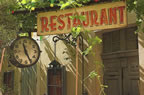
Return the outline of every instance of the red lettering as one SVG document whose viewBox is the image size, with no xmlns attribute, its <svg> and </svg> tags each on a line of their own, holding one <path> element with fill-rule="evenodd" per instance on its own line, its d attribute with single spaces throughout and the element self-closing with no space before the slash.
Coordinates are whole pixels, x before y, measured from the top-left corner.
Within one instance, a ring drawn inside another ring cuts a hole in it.
<svg viewBox="0 0 144 95">
<path fill-rule="evenodd" d="M 71 27 L 71 20 L 69 16 L 72 16 L 72 13 L 69 13 L 64 15 L 66 16 L 68 21 L 67 28 L 68 29 L 72 28 Z"/>
<path fill-rule="evenodd" d="M 118 7 L 120 15 L 120 23 L 124 23 L 124 17 L 123 12 L 125 8 L 125 6 L 121 6 L 119 7 Z"/>
<path fill-rule="evenodd" d="M 46 17 L 42 17 L 40 18 L 41 20 L 41 25 L 42 31 L 40 32 L 49 31 L 49 28 L 47 27 L 48 25 L 48 18 Z"/>
<path fill-rule="evenodd" d="M 80 19 L 78 18 L 74 18 L 73 23 L 73 27 L 75 27 L 81 24 Z M 77 13 L 73 15 L 78 16 L 80 15 Z"/>
<path fill-rule="evenodd" d="M 116 8 L 110 8 L 109 11 L 109 24 L 112 24 L 113 21 L 115 25 L 117 22 L 117 17 Z"/>
<path fill-rule="evenodd" d="M 95 25 L 99 25 L 98 21 L 97 23 L 98 16 L 97 12 L 95 10 L 91 10 L 93 11 L 90 11 L 91 17 L 91 25 L 92 27 L 95 23 Z"/>
<path fill-rule="evenodd" d="M 62 26 L 58 26 L 58 29 L 62 30 L 63 28 L 64 30 L 65 25 L 64 21 L 61 19 L 65 16 L 63 15 L 59 15 L 57 21 L 58 19 L 58 22 L 62 24 Z"/>
<path fill-rule="evenodd" d="M 101 19 L 100 23 L 101 25 L 106 24 L 108 24 L 108 20 L 106 12 L 106 9 L 102 9 L 101 12 L 101 18 L 99 19 Z"/>
<path fill-rule="evenodd" d="M 56 23 L 53 22 L 53 20 L 58 16 L 51 16 L 50 19 L 50 24 L 51 22 L 50 27 L 51 27 L 51 31 L 55 31 L 56 29 Z"/>
<path fill-rule="evenodd" d="M 86 26 L 90 25 L 89 24 L 89 12 L 87 11 L 88 12 L 83 12 L 80 14 L 85 15 L 86 13 L 86 20 L 88 21 L 83 21 L 83 25 Z M 87 23 L 86 24 L 86 22 L 87 22 Z"/>
</svg>

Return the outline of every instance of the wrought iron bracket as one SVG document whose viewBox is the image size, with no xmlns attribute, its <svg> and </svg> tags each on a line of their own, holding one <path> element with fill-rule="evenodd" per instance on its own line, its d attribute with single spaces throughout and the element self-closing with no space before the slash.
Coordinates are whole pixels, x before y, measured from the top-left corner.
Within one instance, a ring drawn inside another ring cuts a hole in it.
<svg viewBox="0 0 144 95">
<path fill-rule="evenodd" d="M 81 50 L 83 51 L 84 50 L 84 46 L 83 37 L 81 34 L 79 35 L 75 38 L 73 37 L 71 33 L 67 34 L 63 34 L 58 36 L 54 36 L 53 39 L 54 44 L 55 42 L 55 50 L 54 48 L 55 56 L 56 58 L 56 42 L 60 40 L 66 41 L 65 42 L 70 44 L 74 46 L 78 45 L 77 44 L 77 38 L 79 37 L 81 40 Z M 88 95 L 85 91 L 85 90 L 84 83 L 85 85 L 84 78 L 85 73 L 84 70 L 84 56 L 82 53 L 82 95 Z"/>
<path fill-rule="evenodd" d="M 76 44 L 77 38 L 74 38 L 71 33 L 67 34 L 63 34 L 59 36 L 55 36 L 54 35 L 53 40 L 55 43 L 60 40 L 66 41 L 65 42 L 70 44 L 74 46 L 76 46 Z"/>
</svg>

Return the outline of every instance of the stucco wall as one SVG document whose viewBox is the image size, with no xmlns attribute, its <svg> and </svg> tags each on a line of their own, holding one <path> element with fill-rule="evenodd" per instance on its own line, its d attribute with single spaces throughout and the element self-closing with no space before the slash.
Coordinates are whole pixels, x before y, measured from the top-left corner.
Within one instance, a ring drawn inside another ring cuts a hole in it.
<svg viewBox="0 0 144 95">
<path fill-rule="evenodd" d="M 14 94 L 12 95 L 20 95 L 20 89 L 21 91 L 20 87 L 21 75 L 21 70 L 17 68 L 11 64 L 7 62 L 7 59 L 4 59 L 3 66 L 2 67 L 2 71 L 0 73 L 0 89 L 1 87 L 4 91 L 4 87 L 5 88 L 3 83 L 4 79 L 3 80 L 4 76 L 4 72 L 14 71 Z"/>
<path fill-rule="evenodd" d="M 48 66 L 48 65 L 54 58 L 53 49 L 54 51 L 54 43 L 52 40 L 53 35 L 49 36 L 45 36 L 41 42 L 40 40 L 40 47 L 42 51 L 40 61 L 39 59 L 38 68 L 38 74 L 37 91 L 37 95 L 44 95 L 46 92 L 47 94 L 47 84 L 46 86 L 47 78 L 46 70 Z M 57 57 L 57 61 L 66 66 L 67 74 L 67 82 L 66 80 L 67 88 L 67 95 L 75 95 L 75 71 L 76 73 L 75 64 L 75 49 L 69 45 L 67 43 L 67 45 L 62 41 L 58 41 L 57 44 L 57 53 L 56 51 Z M 102 63 L 101 55 L 102 51 L 102 44 L 101 44 L 94 46 L 93 52 L 96 54 L 89 54 L 89 55 L 85 57 L 85 77 L 87 77 L 91 71 L 95 70 L 99 73 L 101 77 L 101 82 L 103 78 L 103 67 L 99 64 L 95 64 L 96 61 L 100 63 Z M 89 78 L 85 80 L 85 87 L 89 94 L 87 95 L 98 95 L 98 94 L 100 90 L 100 86 L 98 81 L 97 78 Z M 136 21 L 136 17 L 134 13 L 132 13 L 134 12 L 126 14 L 128 15 L 127 21 L 128 19 L 128 27 L 133 26 L 134 26 Z M 79 59 L 79 82 L 78 87 L 79 87 L 78 91 L 78 95 L 81 95 L 81 73 L 82 75 L 81 68 L 82 64 L 81 63 L 81 59 Z M 141 44 L 139 44 L 139 50 L 140 56 L 139 54 L 140 66 L 143 67 L 144 67 L 144 66 L 142 63 L 144 60 L 142 57 L 144 56 L 142 52 L 144 52 L 143 48 Z M 110 30 L 104 30 L 94 33 L 93 31 L 90 36 L 95 37 L 96 35 L 102 38 L 102 33 L 105 32 L 112 31 Z M 142 93 L 141 95 L 143 95 Z"/>
<path fill-rule="evenodd" d="M 144 87 L 144 33 L 143 32 L 139 32 L 138 38 L 139 50 L 139 65 L 140 79 L 140 84 L 139 82 L 140 90 L 140 95 L 144 95 L 144 89 L 143 91 Z"/>
<path fill-rule="evenodd" d="M 142 24 L 142 27 L 138 30 L 140 30 L 138 34 L 138 46 L 139 60 L 139 76 L 140 74 L 139 81 L 140 79 L 139 83 L 139 87 L 140 95 L 144 95 L 144 89 L 143 91 L 144 87 L 144 37 L 143 28 L 144 24 Z M 134 13 L 132 13 L 128 15 L 128 21 L 130 25 L 132 22 L 132 24 L 136 22 L 136 17 Z"/>
<path fill-rule="evenodd" d="M 70 45 L 71 44 L 66 44 L 66 43 L 62 41 L 58 41 L 56 45 L 57 53 L 56 51 L 57 58 L 56 58 L 58 62 L 62 63 L 61 64 L 66 66 L 66 82 L 67 94 L 65 95 L 75 95 L 75 82 L 76 78 L 75 57 L 76 59 L 75 52 L 75 48 Z M 47 75 L 46 71 L 49 63 L 53 60 L 54 60 L 54 56 L 53 52 L 54 48 L 54 42 L 52 41 L 52 37 L 54 36 L 45 36 L 41 42 L 40 43 L 40 47 L 42 52 L 41 55 L 38 65 L 40 66 L 37 66 L 39 71 L 38 72 L 38 83 L 37 90 L 40 90 L 36 92 L 39 93 L 36 95 L 45 95 L 43 94 L 47 93 L 47 84 L 46 86 L 47 80 Z M 101 62 L 100 54 L 101 52 L 101 46 L 97 46 L 94 48 L 94 52 L 96 52 L 96 55 L 89 55 L 85 57 L 85 79 L 89 74 L 92 70 L 100 71 L 100 66 L 99 66 L 95 64 L 95 61 L 97 61 Z M 91 79 L 89 78 L 85 80 L 85 87 L 89 94 L 90 95 L 97 95 L 95 94 L 99 92 L 98 82 L 96 78 Z M 79 52 L 79 65 L 78 90 L 78 95 L 81 95 L 82 91 L 81 92 L 82 83 L 81 85 L 82 79 L 82 70 L 81 55 Z M 92 35 L 95 36 L 95 35 L 94 31 Z M 91 60 L 88 60 L 89 59 Z"/>
<path fill-rule="evenodd" d="M 37 95 L 43 95 L 47 93 L 47 71 L 48 65 L 53 59 L 54 61 L 54 51 L 53 53 L 54 47 L 54 43 L 52 40 L 53 36 L 52 35 L 50 36 L 43 36 L 43 40 L 39 41 L 41 51 L 42 51 L 39 62 L 37 64 L 37 89 L 36 91 Z M 57 44 L 57 53 L 56 51 L 57 57 L 57 61 L 66 66 L 67 76 L 67 82 L 66 80 L 67 88 L 67 94 L 65 95 L 75 95 L 75 71 L 76 73 L 75 64 L 75 48 L 74 48 L 70 45 L 67 44 L 62 41 L 58 41 Z M 101 55 L 102 51 L 102 44 L 98 45 L 96 45 L 93 50 L 93 52 L 96 54 L 92 55 L 89 55 L 85 57 L 85 77 L 87 77 L 91 71 L 96 70 L 101 76 L 101 81 L 103 78 L 103 68 L 99 64 L 95 64 L 95 61 L 102 63 Z M 139 50 L 139 54 L 140 80 L 140 95 L 144 95 L 144 71 L 144 33 L 140 32 L 138 38 Z M 15 75 L 14 80 L 15 87 L 14 89 L 16 94 L 14 95 L 20 95 L 20 84 L 22 80 L 21 77 L 21 70 L 13 66 L 9 67 L 8 68 L 8 64 L 5 59 L 5 61 L 3 64 L 2 71 L 0 74 L 0 87 L 2 87 L 3 83 L 3 72 L 8 72 L 6 71 L 14 70 Z M 89 78 L 85 80 L 85 87 L 89 94 L 87 95 L 98 95 L 98 94 L 100 90 L 100 86 L 99 86 L 97 78 Z M 128 26 L 135 25 L 136 19 L 134 12 L 126 14 L 128 15 Z M 81 68 L 82 64 L 81 63 L 81 59 L 79 59 L 79 74 L 78 95 L 81 95 L 81 76 L 82 72 Z M 107 31 L 104 30 L 96 33 L 92 32 L 91 35 L 91 36 L 95 37 L 96 35 L 102 38 L 102 33 Z"/>
</svg>

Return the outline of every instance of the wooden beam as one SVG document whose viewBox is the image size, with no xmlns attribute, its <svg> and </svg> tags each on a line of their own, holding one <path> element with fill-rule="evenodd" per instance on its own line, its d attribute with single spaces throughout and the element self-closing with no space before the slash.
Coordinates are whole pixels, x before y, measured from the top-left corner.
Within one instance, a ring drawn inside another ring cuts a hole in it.
<svg viewBox="0 0 144 95">
<path fill-rule="evenodd" d="M 79 69 L 78 63 L 79 65 L 79 38 L 78 36 L 77 40 L 76 53 L 76 82 L 75 95 L 78 95 L 78 69 L 79 71 L 78 67 Z"/>
<path fill-rule="evenodd" d="M 3 48 L 1 57 L 0 66 L 0 73 L 2 69 L 3 57 L 4 59 L 5 48 Z"/>
</svg>

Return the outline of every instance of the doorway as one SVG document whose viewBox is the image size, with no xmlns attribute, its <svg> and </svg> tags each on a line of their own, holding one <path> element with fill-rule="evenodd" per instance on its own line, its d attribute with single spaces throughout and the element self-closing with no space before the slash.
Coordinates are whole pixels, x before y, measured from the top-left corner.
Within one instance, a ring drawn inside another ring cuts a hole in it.
<svg viewBox="0 0 144 95">
<path fill-rule="evenodd" d="M 103 52 L 102 56 L 104 65 L 104 84 L 109 86 L 105 89 L 106 95 L 139 95 L 139 89 L 138 85 L 139 77 L 139 66 L 138 53 L 138 49 L 137 36 L 135 33 L 136 27 L 130 27 L 132 28 L 123 29 L 106 33 L 103 34 Z"/>
</svg>

